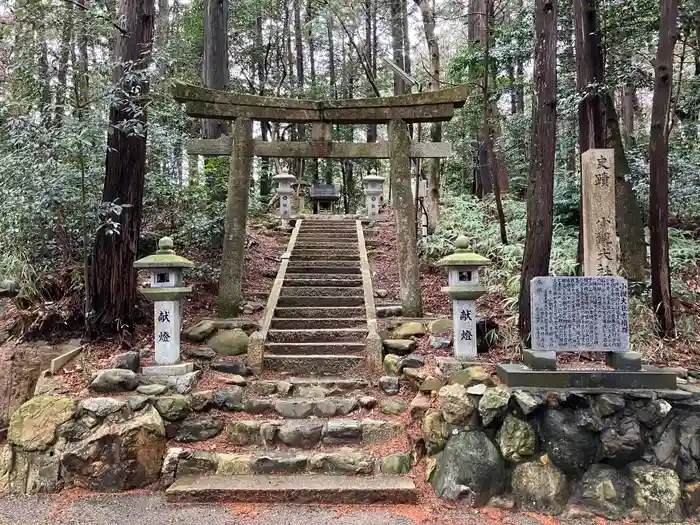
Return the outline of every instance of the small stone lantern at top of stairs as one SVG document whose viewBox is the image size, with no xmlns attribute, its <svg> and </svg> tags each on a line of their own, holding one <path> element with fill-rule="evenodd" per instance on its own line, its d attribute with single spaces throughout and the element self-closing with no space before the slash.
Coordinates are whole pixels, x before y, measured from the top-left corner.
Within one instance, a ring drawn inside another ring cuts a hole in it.
<svg viewBox="0 0 700 525">
<path fill-rule="evenodd" d="M 140 288 L 141 293 L 154 301 L 155 351 L 156 366 L 144 367 L 142 371 L 143 375 L 182 375 L 193 371 L 193 363 L 180 363 L 181 300 L 191 293 L 192 288 L 184 285 L 183 274 L 184 268 L 194 267 L 194 263 L 185 258 L 175 254 L 173 240 L 168 237 L 163 237 L 158 244 L 159 250 L 154 254 L 138 260 L 133 264 L 136 269 L 148 269 L 151 273 L 150 287 L 144 287 Z"/>
<path fill-rule="evenodd" d="M 297 180 L 295 176 L 288 173 L 287 170 L 283 170 L 281 173 L 273 177 L 273 181 L 279 185 L 277 191 L 280 201 L 280 215 L 281 219 L 289 219 L 292 215 L 292 198 L 294 194 L 294 190 L 293 185 Z"/>
<path fill-rule="evenodd" d="M 372 169 L 369 175 L 363 178 L 362 181 L 364 188 L 366 201 L 367 215 L 370 220 L 378 220 L 380 217 L 380 205 L 383 192 L 382 186 L 385 178 L 378 175 L 375 169 Z"/>
<path fill-rule="evenodd" d="M 456 241 L 454 253 L 438 261 L 437 266 L 448 268 L 448 286 L 441 289 L 453 299 L 454 352 L 456 359 L 466 361 L 475 359 L 477 355 L 476 320 L 476 300 L 487 292 L 486 288 L 479 282 L 479 269 L 492 263 L 487 259 L 468 250 L 469 242 L 465 235 L 460 235 Z"/>
</svg>

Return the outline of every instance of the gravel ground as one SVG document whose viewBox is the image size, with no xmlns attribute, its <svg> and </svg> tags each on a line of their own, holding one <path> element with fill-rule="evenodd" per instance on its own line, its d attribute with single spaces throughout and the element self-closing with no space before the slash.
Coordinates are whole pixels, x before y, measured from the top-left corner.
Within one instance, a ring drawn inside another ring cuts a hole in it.
<svg viewBox="0 0 700 525">
<path fill-rule="evenodd" d="M 354 507 L 322 508 L 307 506 L 281 505 L 266 505 L 196 506 L 167 504 L 161 494 L 138 494 L 75 496 L 63 493 L 54 496 L 10 497 L 0 498 L 0 525 L 222 525 L 411 525 L 417 523 L 436 525 L 548 525 L 562 522 L 548 518 L 498 511 L 481 513 L 468 509 L 448 511 L 438 517 L 414 514 L 413 506 L 401 506 L 391 507 L 387 510 L 373 510 L 360 506 Z M 566 525 L 595 525 L 589 521 L 569 521 Z"/>
</svg>

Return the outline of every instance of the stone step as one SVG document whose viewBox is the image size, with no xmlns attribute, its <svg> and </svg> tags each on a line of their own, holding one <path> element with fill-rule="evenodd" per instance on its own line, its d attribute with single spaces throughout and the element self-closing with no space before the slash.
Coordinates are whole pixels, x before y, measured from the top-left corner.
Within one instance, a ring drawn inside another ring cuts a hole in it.
<svg viewBox="0 0 700 525">
<path fill-rule="evenodd" d="M 294 248 L 291 255 L 321 256 L 336 255 L 348 255 L 355 256 L 359 255 L 359 251 L 357 249 L 353 250 L 315 249 L 300 249 Z"/>
<path fill-rule="evenodd" d="M 317 475 L 263 475 L 229 476 L 224 475 L 194 476 L 177 479 L 166 491 L 166 500 L 172 503 L 241 502 L 278 503 L 319 503 L 346 504 L 389 503 L 414 503 L 417 499 L 417 491 L 411 479 L 398 476 L 385 476 L 367 477 L 315 474 Z"/>
<path fill-rule="evenodd" d="M 355 286 L 360 286 L 362 282 L 362 276 L 359 274 L 347 274 L 339 273 L 341 274 L 327 273 L 310 273 L 306 272 L 302 273 L 298 273 L 293 270 L 288 270 L 285 275 L 285 282 L 288 280 L 297 280 L 301 279 L 306 280 L 314 279 L 333 280 L 349 282 L 359 282 Z"/>
<path fill-rule="evenodd" d="M 282 307 L 278 304 L 278 308 L 275 308 L 274 317 L 279 318 L 313 319 L 316 318 L 352 318 L 363 317 L 367 314 L 364 305 L 360 306 L 352 306 L 320 307 L 316 306 L 308 307 Z"/>
<path fill-rule="evenodd" d="M 303 394 L 308 395 L 299 387 L 295 389 L 298 395 L 286 397 L 248 397 L 238 400 L 237 404 L 231 406 L 232 410 L 225 409 L 229 411 L 243 413 L 249 415 L 267 415 L 271 417 L 277 416 L 284 419 L 305 419 L 311 417 L 322 418 L 345 417 L 352 413 L 360 411 L 359 394 L 350 396 L 304 397 L 298 397 Z M 337 374 L 329 373 L 326 376 L 337 376 Z M 269 396 L 269 391 L 265 389 L 264 393 Z M 279 387 L 275 389 L 279 392 Z"/>
<path fill-rule="evenodd" d="M 278 299 L 277 305 L 283 307 L 311 307 L 315 306 L 338 307 L 364 306 L 364 297 L 344 297 L 340 296 L 332 297 L 302 296 L 283 296 Z"/>
<path fill-rule="evenodd" d="M 348 276 L 344 279 L 340 278 L 315 278 L 311 277 L 301 278 L 297 278 L 296 274 L 292 274 L 290 279 L 290 275 L 286 275 L 283 284 L 284 288 L 291 287 L 355 287 L 362 286 L 362 281 L 361 276 Z"/>
<path fill-rule="evenodd" d="M 285 377 L 281 382 L 285 384 L 282 392 L 278 387 L 280 381 L 276 380 L 259 380 L 251 381 L 248 387 L 251 391 L 263 393 L 267 395 L 275 394 L 288 397 L 298 397 L 301 392 L 313 388 L 322 388 L 328 392 L 328 395 L 358 391 L 363 391 L 371 387 L 369 380 L 357 378 L 325 377 L 321 378 L 315 377 Z"/>
<path fill-rule="evenodd" d="M 335 355 L 331 356 L 323 355 L 265 355 L 263 359 L 263 366 L 265 370 L 276 372 L 284 372 L 293 375 L 308 375 L 319 376 L 342 375 L 354 372 L 359 372 L 364 367 L 365 357 L 354 355 Z"/>
<path fill-rule="evenodd" d="M 358 250 L 358 242 L 342 241 L 309 241 L 305 240 L 299 241 L 298 239 L 294 246 L 294 249 L 311 249 L 315 250 L 322 249 L 345 250 Z"/>
<path fill-rule="evenodd" d="M 331 265 L 328 263 L 317 263 L 290 261 L 288 268 L 288 272 L 292 274 L 322 274 L 342 274 L 359 275 L 361 272 L 359 263 L 353 263 L 353 266 L 347 266 L 343 267 Z"/>
<path fill-rule="evenodd" d="M 348 287 L 322 286 L 308 287 L 297 287 L 282 286 L 280 294 L 281 296 L 290 297 L 305 296 L 326 297 L 359 297 L 363 296 L 363 290 L 362 286 Z"/>
<path fill-rule="evenodd" d="M 237 446 L 251 447 L 245 453 L 250 454 L 261 450 L 253 447 L 264 447 L 263 453 L 271 451 L 269 447 L 277 446 L 308 450 L 322 447 L 373 444 L 389 441 L 405 433 L 401 422 L 366 418 L 361 420 L 337 418 L 313 419 L 237 419 L 229 421 L 226 426 L 227 443 Z M 301 411 L 306 407 L 300 406 Z"/>
<path fill-rule="evenodd" d="M 356 232 L 349 232 L 337 231 L 333 232 L 323 231 L 308 231 L 306 232 L 299 232 L 296 240 L 303 240 L 309 238 L 313 239 L 328 240 L 338 241 L 339 240 L 346 240 L 357 241 L 358 239 Z"/>
<path fill-rule="evenodd" d="M 365 339 L 367 335 L 367 327 L 363 328 L 313 329 L 290 329 L 286 330 L 272 329 L 268 331 L 267 337 L 267 341 L 271 343 L 299 343 L 328 342 L 359 342 Z"/>
<path fill-rule="evenodd" d="M 361 342 L 317 342 L 313 343 L 306 342 L 302 343 L 266 343 L 266 355 L 346 355 L 359 354 L 365 350 L 365 343 Z"/>
<path fill-rule="evenodd" d="M 344 273 L 341 269 L 348 268 L 359 269 L 360 266 L 359 261 L 322 261 L 318 263 L 302 261 L 290 261 L 288 269 L 292 270 L 297 269 L 305 269 L 312 268 L 319 266 L 326 268 L 337 268 L 339 273 Z"/>
<path fill-rule="evenodd" d="M 317 261 L 321 262 L 332 261 L 357 261 L 359 264 L 359 253 L 354 255 L 329 253 L 320 255 L 316 254 L 310 255 L 293 252 L 290 258 L 291 261 Z"/>
<path fill-rule="evenodd" d="M 308 234 L 331 235 L 335 234 L 352 235 L 358 235 L 355 228 L 334 227 L 318 228 L 304 228 L 302 227 L 299 232 L 299 234 Z"/>
<path fill-rule="evenodd" d="M 272 318 L 271 325 L 271 329 L 311 329 L 330 328 L 334 329 L 341 328 L 363 328 L 367 326 L 366 318 L 362 317 L 360 318 L 278 318 Z"/>
</svg>

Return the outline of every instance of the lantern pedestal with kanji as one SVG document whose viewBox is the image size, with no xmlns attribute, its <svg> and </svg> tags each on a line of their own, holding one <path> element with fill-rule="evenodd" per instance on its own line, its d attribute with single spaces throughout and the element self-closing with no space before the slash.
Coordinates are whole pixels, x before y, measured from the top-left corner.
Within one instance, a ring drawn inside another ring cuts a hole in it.
<svg viewBox="0 0 700 525">
<path fill-rule="evenodd" d="M 365 197 L 366 201 L 367 215 L 370 220 L 379 220 L 380 216 L 380 205 L 383 192 L 382 186 L 385 178 L 377 175 L 376 170 L 372 170 L 369 175 L 363 178 L 362 182 L 364 186 Z"/>
<path fill-rule="evenodd" d="M 452 298 L 453 304 L 454 352 L 456 359 L 463 361 L 475 360 L 477 354 L 476 315 L 476 300 L 487 292 L 486 288 L 479 282 L 479 268 L 490 264 L 489 260 L 468 250 L 468 239 L 464 236 L 460 236 L 456 241 L 454 253 L 438 261 L 437 265 L 446 268 L 448 272 L 448 285 L 441 290 Z"/>
<path fill-rule="evenodd" d="M 280 217 L 284 220 L 292 217 L 292 200 L 294 193 L 293 185 L 297 180 L 295 176 L 290 174 L 285 170 L 280 174 L 273 177 L 273 181 L 278 184 L 277 192 L 279 197 L 280 207 Z"/>
<path fill-rule="evenodd" d="M 154 254 L 141 259 L 134 263 L 134 268 L 151 270 L 150 287 L 144 287 L 140 289 L 141 293 L 154 301 L 155 351 L 155 358 L 156 366 L 144 367 L 142 371 L 143 375 L 182 375 L 193 371 L 193 363 L 180 363 L 181 301 L 192 291 L 191 287 L 184 285 L 183 276 L 183 269 L 194 267 L 194 263 L 174 253 L 172 239 L 168 237 L 160 238 L 158 251 Z"/>
</svg>

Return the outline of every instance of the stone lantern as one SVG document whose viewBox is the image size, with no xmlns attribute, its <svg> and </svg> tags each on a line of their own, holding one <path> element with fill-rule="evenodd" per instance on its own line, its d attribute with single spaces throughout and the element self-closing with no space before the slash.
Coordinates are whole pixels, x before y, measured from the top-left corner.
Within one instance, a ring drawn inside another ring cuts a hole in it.
<svg viewBox="0 0 700 525">
<path fill-rule="evenodd" d="M 291 204 L 294 193 L 293 184 L 296 183 L 296 177 L 288 173 L 286 169 L 272 179 L 278 184 L 277 194 L 278 193 L 280 201 L 280 217 L 283 219 L 291 218 L 292 214 L 292 206 Z"/>
<path fill-rule="evenodd" d="M 194 267 L 194 263 L 175 254 L 173 247 L 173 239 L 164 236 L 158 243 L 158 249 L 156 253 L 136 261 L 133 266 L 138 269 L 146 269 L 151 271 L 150 287 L 144 287 L 140 289 L 141 293 L 154 301 L 155 351 L 155 358 L 156 366 L 144 367 L 142 371 L 143 375 L 182 375 L 193 371 L 193 363 L 180 363 L 181 300 L 191 293 L 192 288 L 184 285 L 183 274 L 184 268 Z"/>
<path fill-rule="evenodd" d="M 384 181 L 384 177 L 378 176 L 376 170 L 373 169 L 368 176 L 364 177 L 362 181 L 363 182 L 366 201 L 367 215 L 370 220 L 377 220 L 379 217 L 381 198 L 383 194 L 382 186 Z"/>
<path fill-rule="evenodd" d="M 455 244 L 455 252 L 437 262 L 438 266 L 447 268 L 448 274 L 448 286 L 441 289 L 452 298 L 453 304 L 454 352 L 457 360 L 473 360 L 477 355 L 476 320 L 476 300 L 487 292 L 486 288 L 479 282 L 479 268 L 490 264 L 489 260 L 468 250 L 468 239 L 461 234 Z"/>
</svg>

